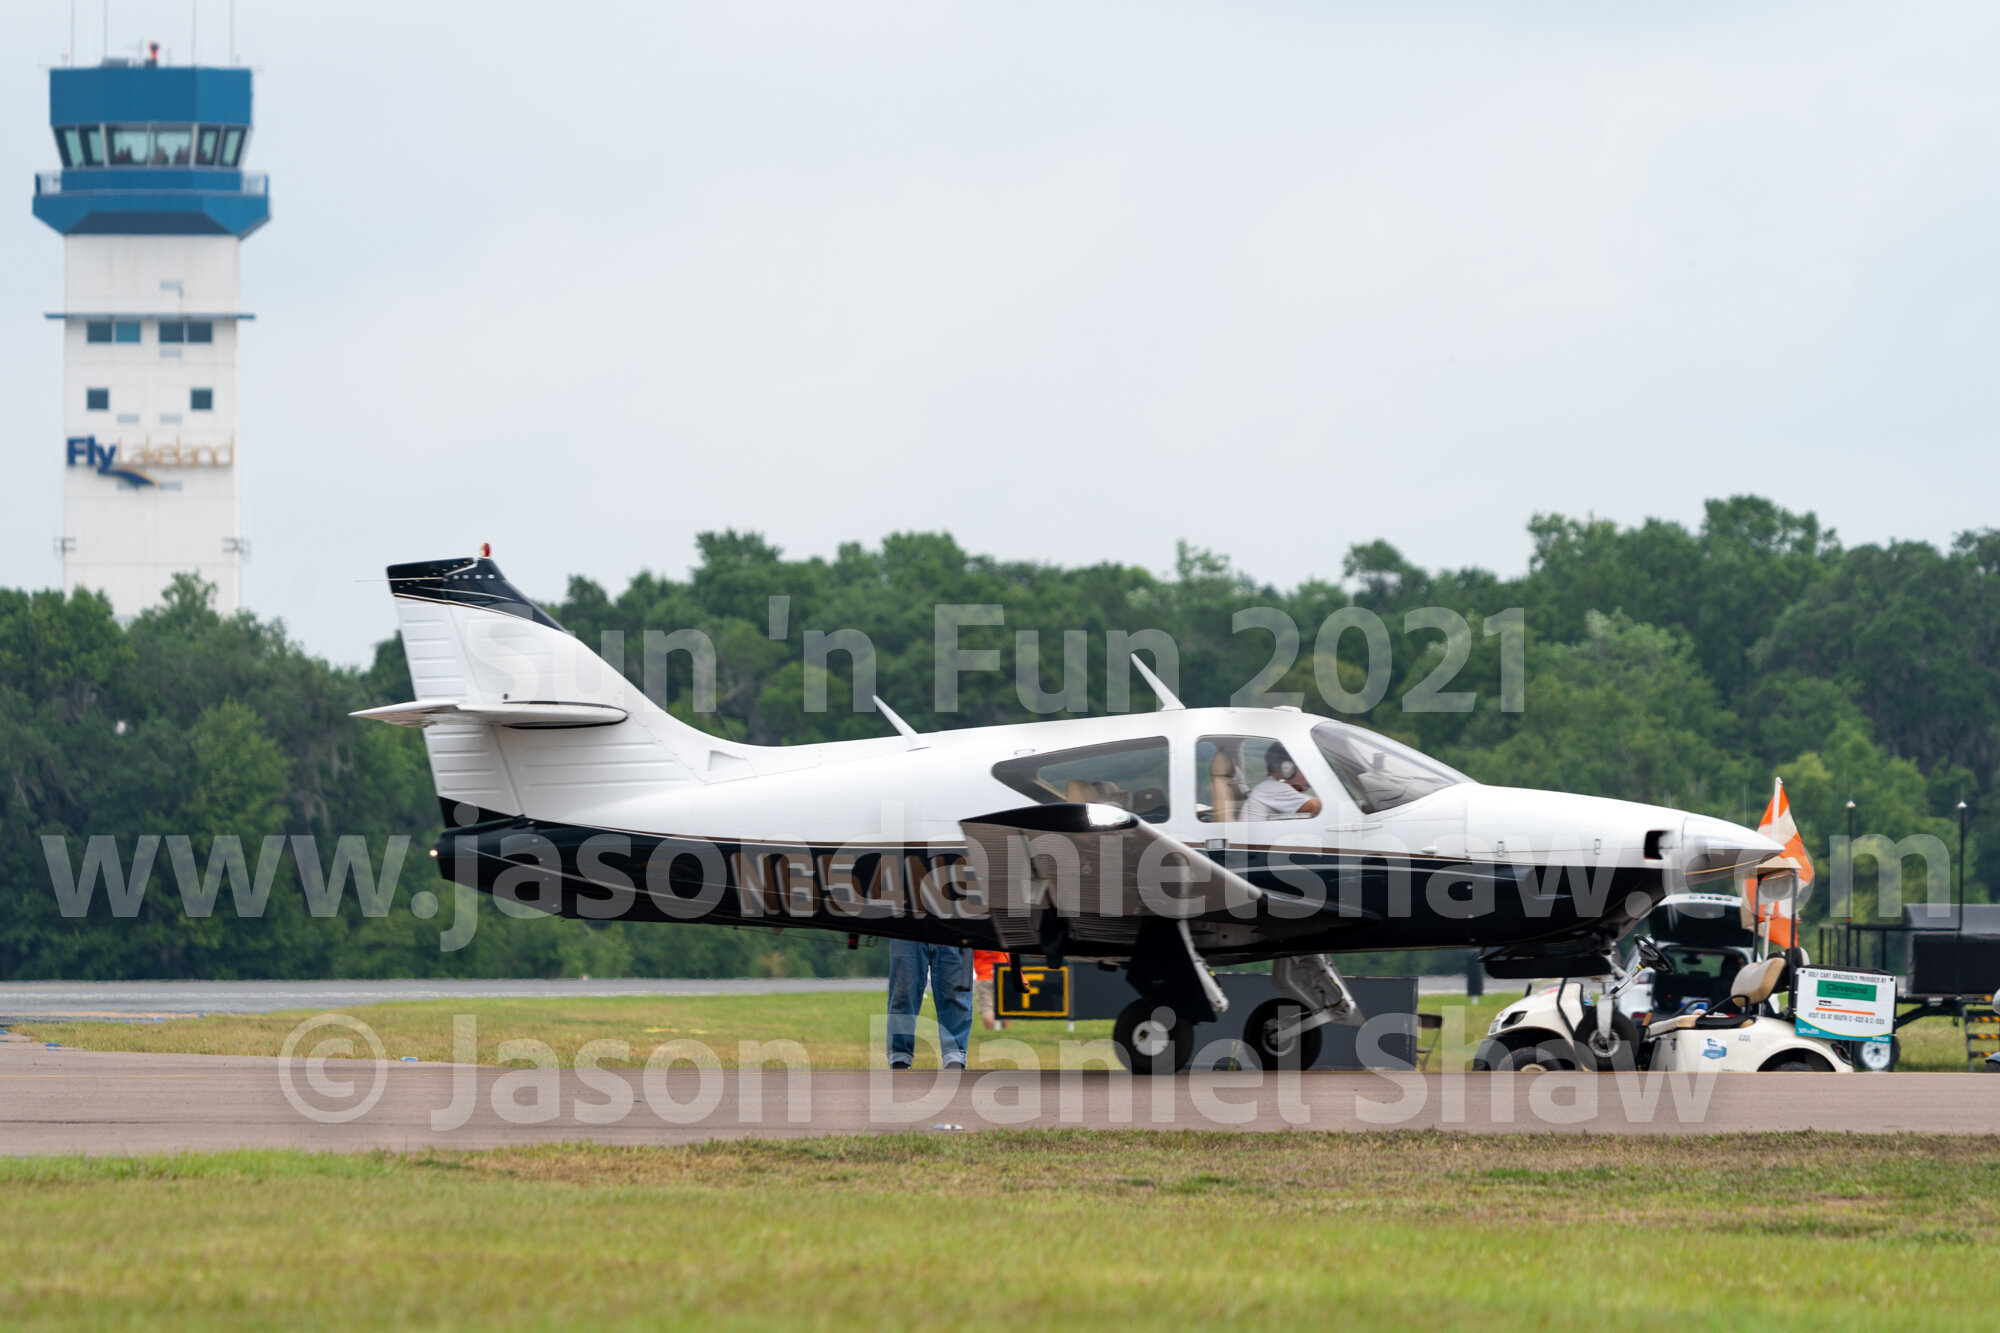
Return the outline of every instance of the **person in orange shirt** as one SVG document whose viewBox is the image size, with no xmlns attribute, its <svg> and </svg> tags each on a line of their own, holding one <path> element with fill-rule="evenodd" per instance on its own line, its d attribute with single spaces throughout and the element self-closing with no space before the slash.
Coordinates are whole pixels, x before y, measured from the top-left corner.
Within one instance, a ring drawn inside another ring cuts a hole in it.
<svg viewBox="0 0 2000 1333">
<path fill-rule="evenodd" d="M 984 1026 L 988 1030 L 1005 1029 L 1006 1023 L 997 1016 L 997 985 L 995 968 L 1008 965 L 1010 954 L 1000 951 L 974 950 L 975 987 L 977 1007 Z"/>
</svg>

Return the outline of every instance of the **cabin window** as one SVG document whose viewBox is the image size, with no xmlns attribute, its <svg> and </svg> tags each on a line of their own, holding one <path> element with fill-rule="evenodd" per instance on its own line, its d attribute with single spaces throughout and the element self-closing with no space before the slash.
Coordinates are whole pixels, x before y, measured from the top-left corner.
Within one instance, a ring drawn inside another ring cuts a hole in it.
<svg viewBox="0 0 2000 1333">
<path fill-rule="evenodd" d="M 1163 823 L 1169 816 L 1168 779 L 1168 742 L 1163 736 L 1013 758 L 994 765 L 994 778 L 1040 803 L 1081 802 L 1113 805 L 1152 823 Z"/>
<path fill-rule="evenodd" d="M 1374 814 L 1395 808 L 1452 785 L 1471 782 L 1471 778 L 1413 749 L 1367 729 L 1343 723 L 1327 722 L 1314 728 L 1313 739 L 1362 814 Z"/>
<path fill-rule="evenodd" d="M 1213 736 L 1201 738 L 1196 747 L 1195 775 L 1198 818 L 1204 822 L 1235 822 L 1251 818 L 1262 820 L 1310 818 L 1294 810 L 1277 808 L 1295 804 L 1293 798 L 1275 790 L 1267 791 L 1263 800 L 1253 803 L 1252 795 L 1261 784 L 1274 777 L 1273 764 L 1290 757 L 1286 747 L 1274 738 L 1254 736 Z M 1315 797 L 1309 786 L 1297 794 L 1300 801 Z"/>
</svg>

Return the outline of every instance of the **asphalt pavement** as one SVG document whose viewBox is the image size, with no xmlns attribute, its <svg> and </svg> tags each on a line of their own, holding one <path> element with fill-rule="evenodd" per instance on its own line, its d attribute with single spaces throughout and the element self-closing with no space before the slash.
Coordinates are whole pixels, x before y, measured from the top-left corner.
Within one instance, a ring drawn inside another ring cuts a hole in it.
<svg viewBox="0 0 2000 1333">
<path fill-rule="evenodd" d="M 1698 1134 L 1763 1130 L 1917 1131 L 1982 1135 L 2000 1130 L 2000 1080 L 1960 1074 L 1420 1074 L 1219 1072 L 1144 1079 L 1107 1071 L 941 1073 L 934 1071 L 643 1068 L 517 1069 L 350 1059 L 185 1056 L 50 1049 L 17 1036 L 0 1039 L 0 1152 L 117 1154 L 249 1147 L 339 1151 L 490 1148 L 535 1143 L 675 1144 L 727 1138 L 894 1132 L 954 1133 L 1006 1127 L 1140 1128 L 1239 1131 L 1439 1130 L 1613 1134 Z"/>
</svg>

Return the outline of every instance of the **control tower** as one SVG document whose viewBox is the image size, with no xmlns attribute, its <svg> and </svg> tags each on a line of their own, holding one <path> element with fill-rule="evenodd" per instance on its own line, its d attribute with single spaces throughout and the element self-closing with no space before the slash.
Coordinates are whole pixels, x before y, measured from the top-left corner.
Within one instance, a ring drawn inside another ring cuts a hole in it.
<svg viewBox="0 0 2000 1333">
<path fill-rule="evenodd" d="M 50 121 L 62 169 L 37 173 L 34 214 L 64 237 L 64 308 L 47 316 L 62 323 L 64 339 L 64 518 L 57 546 L 64 563 L 64 589 L 104 590 L 120 618 L 157 604 L 174 573 L 190 571 L 216 586 L 216 608 L 227 615 L 240 606 L 241 564 L 248 545 L 240 529 L 237 340 L 242 321 L 238 285 L 238 244 L 270 218 L 266 177 L 243 168 L 252 125 L 251 71 L 108 60 L 98 67 L 50 71 Z"/>
</svg>

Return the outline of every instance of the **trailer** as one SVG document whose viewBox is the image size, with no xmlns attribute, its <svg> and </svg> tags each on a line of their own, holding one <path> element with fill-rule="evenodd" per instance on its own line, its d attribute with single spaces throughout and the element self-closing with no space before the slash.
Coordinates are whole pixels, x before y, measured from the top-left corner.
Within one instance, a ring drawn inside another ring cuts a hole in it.
<svg viewBox="0 0 2000 1333">
<path fill-rule="evenodd" d="M 2000 991 L 2000 904 L 1927 903 L 1905 906 L 1900 920 L 1887 922 L 1829 922 L 1819 928 L 1817 955 L 1828 965 L 1885 972 L 1899 976 L 1899 993 L 1906 1006 L 1896 1015 L 1897 1030 L 1923 1017 L 1945 1016 L 1962 1023 L 1968 1067 L 2000 1073 L 2000 1018 L 1995 1011 L 1995 993 Z"/>
</svg>

